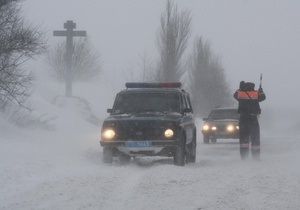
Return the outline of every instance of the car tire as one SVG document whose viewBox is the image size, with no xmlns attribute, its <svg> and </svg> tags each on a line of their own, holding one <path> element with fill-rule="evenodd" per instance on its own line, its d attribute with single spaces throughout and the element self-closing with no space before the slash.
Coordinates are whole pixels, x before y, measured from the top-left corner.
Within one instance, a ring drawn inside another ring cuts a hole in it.
<svg viewBox="0 0 300 210">
<path fill-rule="evenodd" d="M 196 161 L 196 150 L 197 146 L 196 139 L 196 131 L 195 129 L 193 134 L 193 138 L 192 142 L 188 145 L 188 148 L 186 160 L 187 163 L 195 163 Z"/>
<path fill-rule="evenodd" d="M 189 163 L 195 163 L 196 161 L 196 143 L 194 140 L 188 145 L 188 149 L 186 158 L 186 162 Z"/>
<path fill-rule="evenodd" d="M 185 143 L 185 139 L 182 135 L 181 140 L 180 145 L 179 145 L 175 148 L 174 161 L 174 165 L 180 166 L 184 166 L 185 165 L 186 155 Z"/>
<path fill-rule="evenodd" d="M 119 157 L 119 162 L 122 164 L 129 164 L 131 160 L 131 156 L 128 155 L 123 153 L 120 153 L 118 159 Z"/>
<path fill-rule="evenodd" d="M 207 135 L 203 135 L 203 140 L 204 144 L 209 144 L 209 136 Z"/>
<path fill-rule="evenodd" d="M 211 141 L 211 143 L 216 144 L 217 140 L 217 138 L 212 138 Z"/>
<path fill-rule="evenodd" d="M 112 148 L 108 147 L 103 147 L 103 163 L 112 163 L 113 159 L 113 153 Z"/>
</svg>

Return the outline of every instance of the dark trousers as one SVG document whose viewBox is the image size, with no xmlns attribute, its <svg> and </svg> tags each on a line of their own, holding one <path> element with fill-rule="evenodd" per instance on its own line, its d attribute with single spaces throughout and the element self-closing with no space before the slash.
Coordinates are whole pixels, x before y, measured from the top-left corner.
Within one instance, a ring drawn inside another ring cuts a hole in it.
<svg viewBox="0 0 300 210">
<path fill-rule="evenodd" d="M 248 158 L 250 142 L 251 142 L 251 149 L 252 157 L 255 159 L 259 159 L 260 155 L 260 129 L 257 117 L 257 115 L 240 115 L 239 125 L 240 137 L 240 150 L 241 158 L 244 159 Z"/>
</svg>

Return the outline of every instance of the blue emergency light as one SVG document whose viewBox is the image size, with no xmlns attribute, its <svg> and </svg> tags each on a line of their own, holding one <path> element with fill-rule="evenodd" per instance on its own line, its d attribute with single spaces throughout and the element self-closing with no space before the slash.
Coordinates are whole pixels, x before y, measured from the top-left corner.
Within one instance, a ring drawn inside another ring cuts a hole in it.
<svg viewBox="0 0 300 210">
<path fill-rule="evenodd" d="M 129 82 L 125 84 L 126 88 L 181 88 L 182 84 L 180 82 L 164 83 L 139 83 Z"/>
</svg>

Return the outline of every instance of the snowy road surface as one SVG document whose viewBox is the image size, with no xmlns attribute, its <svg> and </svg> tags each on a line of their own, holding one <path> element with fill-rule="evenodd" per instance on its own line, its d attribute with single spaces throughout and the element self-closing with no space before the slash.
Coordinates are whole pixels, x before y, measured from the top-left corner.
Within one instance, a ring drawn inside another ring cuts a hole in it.
<svg viewBox="0 0 300 210">
<path fill-rule="evenodd" d="M 277 138 L 266 134 L 262 135 L 262 162 L 246 161 L 240 161 L 237 140 L 220 140 L 214 145 L 203 145 L 200 131 L 198 131 L 197 159 L 196 164 L 190 164 L 183 167 L 173 166 L 172 159 L 148 158 L 142 158 L 134 161 L 128 165 L 122 166 L 116 163 L 111 166 L 102 164 L 102 150 L 98 141 L 99 128 L 85 122 L 81 122 L 68 126 L 60 126 L 56 131 L 33 131 L 19 130 L 5 123 L 1 123 L 0 150 L 1 165 L 0 178 L 0 209 L 97 209 L 165 209 L 192 209 L 196 210 L 201 209 L 300 209 L 300 141 L 300 137 L 293 137 Z"/>
</svg>

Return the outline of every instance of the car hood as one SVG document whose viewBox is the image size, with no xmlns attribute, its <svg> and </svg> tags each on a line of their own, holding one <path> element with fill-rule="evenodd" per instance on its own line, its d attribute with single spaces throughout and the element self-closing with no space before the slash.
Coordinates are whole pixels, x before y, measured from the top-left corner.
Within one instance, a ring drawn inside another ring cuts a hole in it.
<svg viewBox="0 0 300 210">
<path fill-rule="evenodd" d="M 236 119 L 220 119 L 218 120 L 209 120 L 204 122 L 211 123 L 237 123 L 240 121 Z"/>
<path fill-rule="evenodd" d="M 141 113 L 125 114 L 122 114 L 112 115 L 107 118 L 106 118 L 104 122 L 120 121 L 171 121 L 176 122 L 180 120 L 182 116 L 180 113 L 174 112 L 169 113 L 153 112 L 145 112 Z"/>
</svg>

